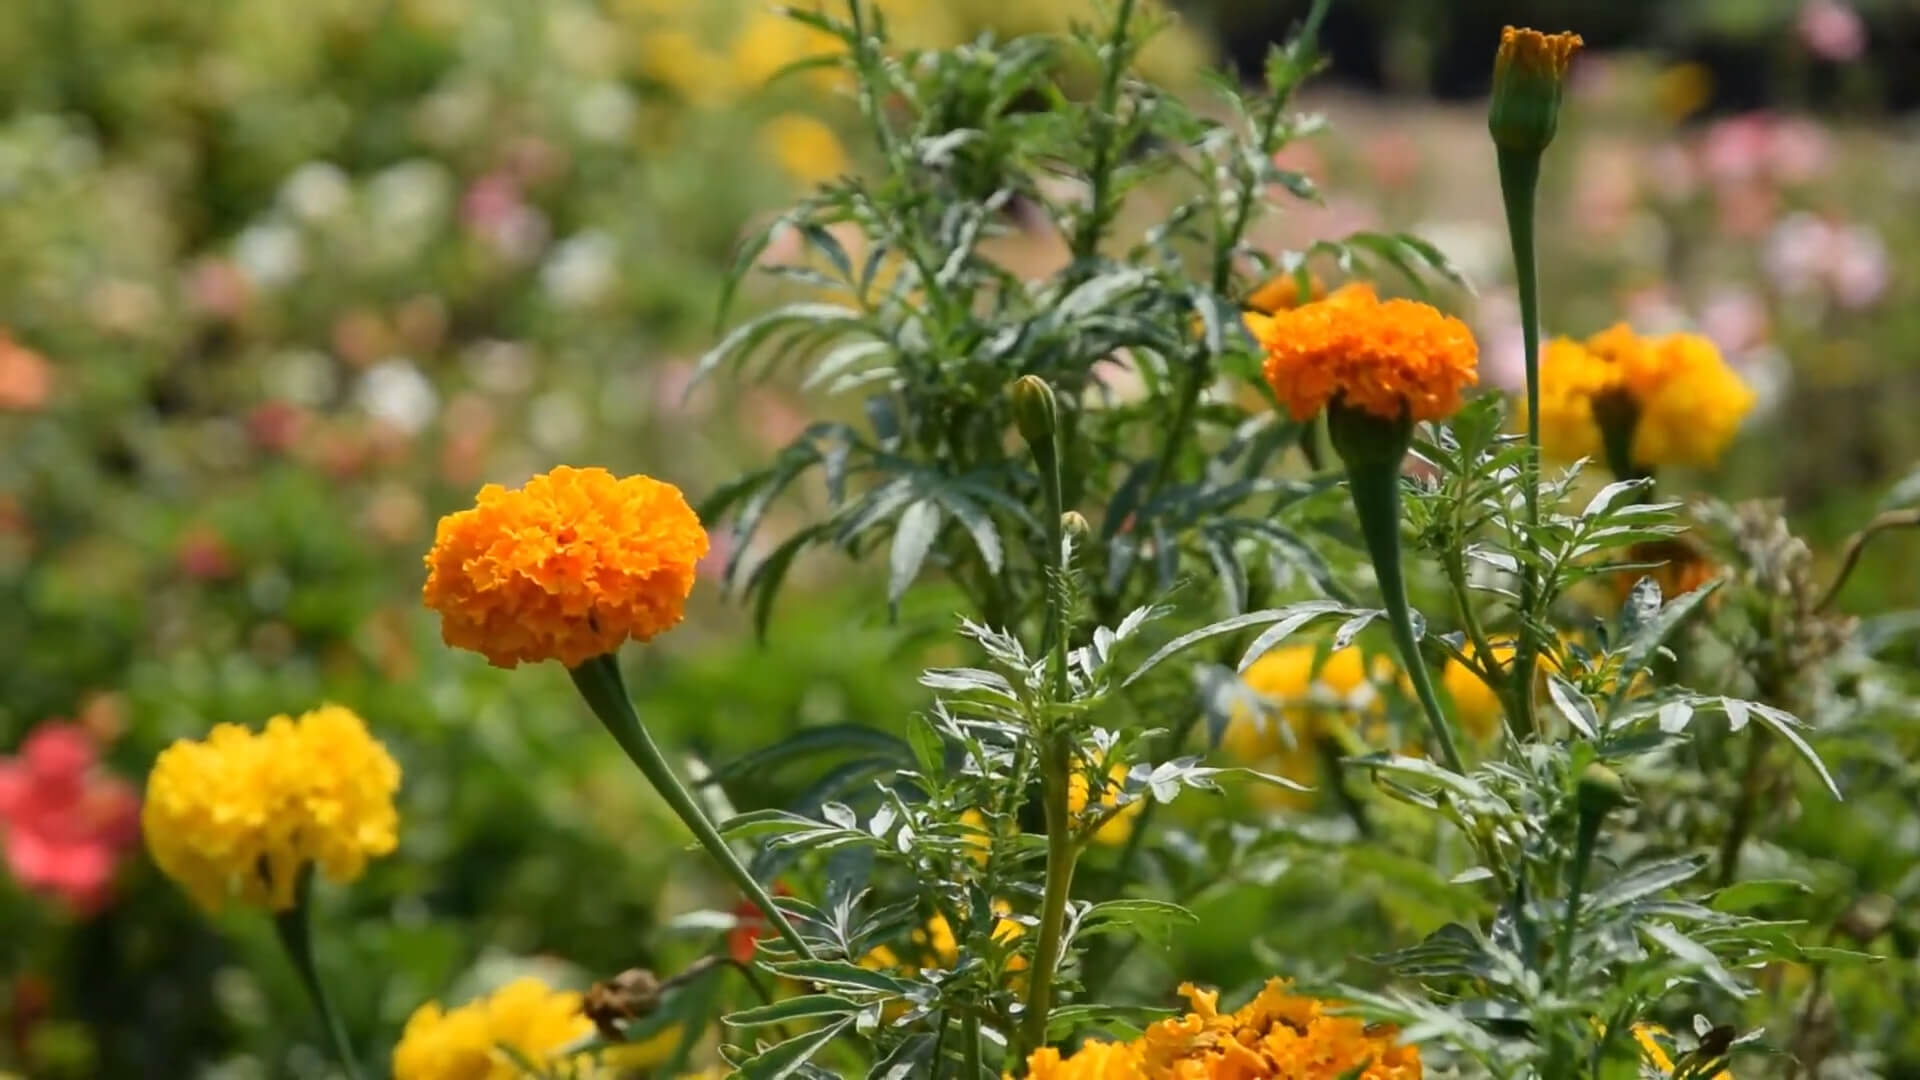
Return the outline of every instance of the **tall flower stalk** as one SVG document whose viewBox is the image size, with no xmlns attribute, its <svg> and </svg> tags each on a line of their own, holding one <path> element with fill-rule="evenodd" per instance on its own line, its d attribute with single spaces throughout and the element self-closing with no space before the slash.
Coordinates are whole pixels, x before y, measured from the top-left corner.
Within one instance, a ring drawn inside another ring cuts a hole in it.
<svg viewBox="0 0 1920 1080">
<path fill-rule="evenodd" d="M 1543 34 L 1534 30 L 1506 27 L 1496 57 L 1489 118 L 1515 266 L 1523 332 L 1529 451 L 1525 460 L 1524 497 L 1529 535 L 1537 535 L 1540 524 L 1540 381 L 1539 374 L 1540 338 L 1539 295 L 1534 232 L 1536 199 L 1541 159 L 1556 132 L 1558 112 L 1570 59 L 1583 43 L 1577 34 Z M 1518 730 L 1526 736 L 1537 731 L 1533 697 L 1534 674 L 1541 643 L 1531 624 L 1540 593 L 1539 572 L 1535 561 L 1523 563 L 1521 593 L 1522 624 L 1508 688 Z"/>
<path fill-rule="evenodd" d="M 1256 333 L 1266 353 L 1264 372 L 1275 393 L 1298 421 L 1325 411 L 1332 445 L 1346 466 L 1350 488 L 1396 646 L 1443 760 L 1457 772 L 1465 769 L 1422 656 L 1406 587 L 1399 531 L 1401 470 L 1416 421 L 1445 419 L 1460 407 L 1462 389 L 1477 380 L 1477 346 L 1463 323 L 1424 304 L 1403 300 L 1380 301 L 1366 286 L 1347 286 L 1329 297 L 1255 323 Z"/>
<path fill-rule="evenodd" d="M 1047 859 L 1035 956 L 1022 1022 L 1021 1041 L 1025 1048 L 1043 1046 L 1052 1005 L 1054 981 L 1064 942 L 1066 911 L 1082 843 L 1075 832 L 1069 794 L 1074 770 L 1073 734 L 1049 717 L 1043 718 L 1040 758 L 1041 795 L 1047 843 Z M 1068 697 L 1067 644 L 1068 632 L 1067 575 L 1071 572 L 1064 532 L 1057 427 L 1057 404 L 1051 387 L 1040 377 L 1029 375 L 1015 381 L 1013 411 L 1017 429 L 1030 447 L 1047 502 L 1048 546 L 1040 561 L 1046 579 L 1043 645 L 1052 700 L 1063 703 Z"/>
</svg>

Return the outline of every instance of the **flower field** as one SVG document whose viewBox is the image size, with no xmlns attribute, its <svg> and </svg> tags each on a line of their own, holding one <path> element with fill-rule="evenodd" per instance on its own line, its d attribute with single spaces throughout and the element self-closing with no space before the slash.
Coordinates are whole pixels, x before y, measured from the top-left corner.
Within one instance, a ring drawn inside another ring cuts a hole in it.
<svg viewBox="0 0 1920 1080">
<path fill-rule="evenodd" d="M 1920 29 L 1898 3 L 1505 4 L 1501 23 L 1422 3 L 836 0 L 779 10 L 742 0 L 23 1 L 0 17 L 0 1078 L 1029 1077 L 1039 1080 L 1599 1080 L 1920 1077 L 1920 625 L 1919 164 L 1900 49 Z"/>
</svg>

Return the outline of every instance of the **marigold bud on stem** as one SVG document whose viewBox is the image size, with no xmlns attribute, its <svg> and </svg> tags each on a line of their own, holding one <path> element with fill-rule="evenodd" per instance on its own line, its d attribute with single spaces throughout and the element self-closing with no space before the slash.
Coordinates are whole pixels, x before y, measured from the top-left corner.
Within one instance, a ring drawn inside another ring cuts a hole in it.
<svg viewBox="0 0 1920 1080">
<path fill-rule="evenodd" d="M 1031 445 L 1051 444 L 1057 421 L 1057 405 L 1055 395 L 1049 384 L 1037 375 L 1024 375 L 1013 383 L 1011 394 L 1016 426 L 1024 439 Z"/>
<path fill-rule="evenodd" d="M 1503 31 L 1495 63 L 1488 125 L 1496 146 L 1505 150 L 1540 153 L 1550 144 L 1557 130 L 1557 117 L 1570 60 L 1583 44 L 1579 35 L 1570 33 L 1549 34 L 1507 26 Z"/>
</svg>

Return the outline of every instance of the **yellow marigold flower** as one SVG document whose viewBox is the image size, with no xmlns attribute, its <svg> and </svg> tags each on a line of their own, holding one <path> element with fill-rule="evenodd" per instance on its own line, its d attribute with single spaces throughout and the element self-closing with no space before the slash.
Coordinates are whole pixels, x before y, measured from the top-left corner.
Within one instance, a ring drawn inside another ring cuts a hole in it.
<svg viewBox="0 0 1920 1080">
<path fill-rule="evenodd" d="M 1670 1035 L 1665 1028 L 1656 1024 L 1640 1023 L 1633 1026 L 1633 1034 L 1642 1051 L 1645 1062 L 1659 1070 L 1662 1076 L 1672 1076 L 1675 1064 L 1660 1040 Z M 1715 1075 L 1714 1080 L 1735 1080 L 1731 1070 L 1723 1070 Z"/>
<path fill-rule="evenodd" d="M 1605 455 L 1610 435 L 1629 452 L 1632 468 L 1649 468 L 1662 465 L 1710 466 L 1716 462 L 1754 404 L 1754 396 L 1707 339 L 1695 334 L 1671 334 L 1649 339 L 1638 336 L 1626 324 L 1618 324 L 1580 343 L 1561 338 L 1548 342 L 1540 368 L 1540 436 L 1544 452 L 1564 460 Z"/>
<path fill-rule="evenodd" d="M 1246 686 L 1276 704 L 1275 711 L 1265 714 L 1236 710 L 1221 736 L 1221 746 L 1229 757 L 1302 784 L 1314 784 L 1320 771 L 1319 756 L 1313 745 L 1315 738 L 1331 735 L 1335 728 L 1370 721 L 1362 733 L 1369 742 L 1380 742 L 1386 735 L 1380 726 L 1386 705 L 1378 686 L 1394 677 L 1393 661 L 1377 654 L 1370 668 L 1360 647 L 1352 646 L 1330 653 L 1321 664 L 1317 647 L 1303 644 L 1279 647 L 1260 657 L 1242 676 Z M 1282 806 L 1300 807 L 1311 804 L 1312 795 L 1261 785 L 1259 797 Z"/>
<path fill-rule="evenodd" d="M 300 873 L 315 864 L 333 881 L 350 882 L 362 875 L 368 858 L 389 854 L 396 847 L 398 818 L 393 801 L 401 769 L 355 713 L 341 706 L 327 705 L 296 718 L 276 715 L 259 734 L 234 724 L 217 724 L 204 741 L 178 740 L 159 755 L 150 776 L 142 816 L 144 837 L 157 865 L 208 911 L 218 911 L 230 899 L 283 912 L 293 907 Z"/>
<path fill-rule="evenodd" d="M 614 1068 L 601 1068 L 591 1055 L 575 1055 L 567 1061 L 561 1051 L 594 1032 L 593 1025 L 581 1010 L 582 998 L 577 992 L 555 990 L 536 977 L 522 977 L 475 1001 L 448 1011 L 435 1001 L 423 1005 L 411 1015 L 393 1052 L 394 1080 L 512 1080 L 524 1075 L 512 1055 L 542 1066 L 564 1065 L 568 1076 L 587 1078 L 614 1075 Z"/>
<path fill-rule="evenodd" d="M 1671 464 L 1701 466 L 1714 465 L 1755 403 L 1755 395 L 1726 364 L 1714 344 L 1701 335 L 1681 333 L 1655 338 L 1639 364 L 1628 369 L 1627 385 L 1640 409 L 1633 439 L 1633 459 L 1641 465 Z"/>
<path fill-rule="evenodd" d="M 1097 843 L 1110 846 L 1124 844 L 1131 835 L 1135 819 L 1144 810 L 1145 800 L 1136 799 L 1122 808 L 1095 831 L 1092 839 Z M 1090 783 L 1083 772 L 1076 772 L 1069 777 L 1068 800 L 1069 812 L 1078 817 L 1088 809 Z M 1126 766 L 1115 764 L 1108 771 L 1109 782 L 1104 785 L 1099 803 L 1102 807 L 1112 808 L 1118 804 L 1123 784 L 1129 772 Z"/>
<path fill-rule="evenodd" d="M 1568 33 L 1548 34 L 1509 26 L 1504 28 L 1495 61 L 1488 126 L 1497 148 L 1539 154 L 1549 145 L 1557 130 L 1557 115 L 1571 59 L 1583 44 L 1579 35 Z"/>
<path fill-rule="evenodd" d="M 1259 340 L 1266 353 L 1265 377 L 1295 420 L 1305 420 L 1336 400 L 1384 420 L 1438 420 L 1460 408 L 1462 390 L 1477 381 L 1478 347 L 1464 323 L 1425 304 L 1406 300 L 1380 301 L 1369 286 L 1350 283 L 1323 300 L 1274 314 L 1259 330 Z"/>
<path fill-rule="evenodd" d="M 1601 432 L 1594 415 L 1593 401 L 1620 391 L 1623 381 L 1619 368 L 1588 347 L 1566 338 L 1554 338 L 1545 343 L 1539 367 L 1540 437 L 1543 453 L 1560 460 L 1571 461 L 1583 458 L 1602 458 L 1605 452 Z"/>
<path fill-rule="evenodd" d="M 851 170 L 849 157 L 840 139 L 831 126 L 814 117 L 799 113 L 786 113 L 773 118 L 761 126 L 759 134 L 761 144 L 773 161 L 798 183 L 811 186 L 845 175 Z"/>
<path fill-rule="evenodd" d="M 524 661 L 555 659 L 570 667 L 616 649 L 629 638 L 645 641 L 680 622 L 698 562 L 708 551 L 708 537 L 678 488 L 642 475 L 617 479 L 604 469 L 561 467 L 533 478 L 515 492 L 490 483 L 479 492 L 476 507 L 443 517 L 425 563 L 430 571 L 422 594 L 426 605 L 442 614 L 442 638 L 450 645 L 480 652 L 494 665 L 511 668 Z"/>
<path fill-rule="evenodd" d="M 1035 1052 L 1028 1060 L 1029 1076 L 1036 1080 L 1339 1080 L 1421 1080 L 1422 1067 L 1417 1048 L 1398 1045 L 1394 1030 L 1372 1027 L 1357 1019 L 1330 1015 L 1326 1001 L 1290 995 L 1284 982 L 1275 978 L 1251 1003 L 1232 1013 L 1220 1013 L 1216 993 L 1185 985 L 1180 988 L 1193 1010 L 1184 1017 L 1158 1021 L 1132 1043 L 1090 1042 L 1067 1058 L 1048 1048 Z"/>
</svg>

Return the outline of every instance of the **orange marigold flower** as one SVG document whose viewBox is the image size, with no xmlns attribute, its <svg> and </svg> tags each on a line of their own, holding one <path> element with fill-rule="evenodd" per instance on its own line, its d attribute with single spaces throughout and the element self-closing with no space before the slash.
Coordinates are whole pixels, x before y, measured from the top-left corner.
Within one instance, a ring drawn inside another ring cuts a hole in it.
<svg viewBox="0 0 1920 1080">
<path fill-rule="evenodd" d="M 481 652 L 493 665 L 512 668 L 521 662 L 555 659 L 570 667 L 615 650 L 629 638 L 645 641 L 679 623 L 694 580 L 696 563 L 708 552 L 708 536 L 678 488 L 645 476 L 616 478 L 604 469 L 561 467 L 533 478 L 517 492 L 490 484 L 480 490 L 476 507 L 443 517 L 426 561 L 429 573 L 423 592 L 424 604 L 442 615 L 442 637 L 448 644 Z"/>
<path fill-rule="evenodd" d="M 1464 323 L 1425 304 L 1401 299 L 1382 301 L 1364 284 L 1349 284 L 1320 301 L 1277 313 L 1259 326 L 1259 340 L 1267 354 L 1264 369 L 1268 382 L 1296 420 L 1308 419 L 1335 399 L 1385 420 L 1438 420 L 1460 408 L 1462 390 L 1477 381 L 1478 347 Z"/>
<path fill-rule="evenodd" d="M 1032 1080 L 1340 1080 L 1420 1080 L 1423 1074 L 1418 1049 L 1397 1044 L 1393 1029 L 1367 1025 L 1360 1019 L 1330 1015 L 1326 1001 L 1289 994 L 1285 982 L 1276 978 L 1249 1004 L 1231 1014 L 1218 1011 L 1218 994 L 1183 984 L 1181 991 L 1193 1010 L 1184 1017 L 1160 1020 L 1130 1044 L 1089 1042 L 1068 1058 L 1046 1048 L 1033 1054 L 1028 1063 Z"/>
</svg>

